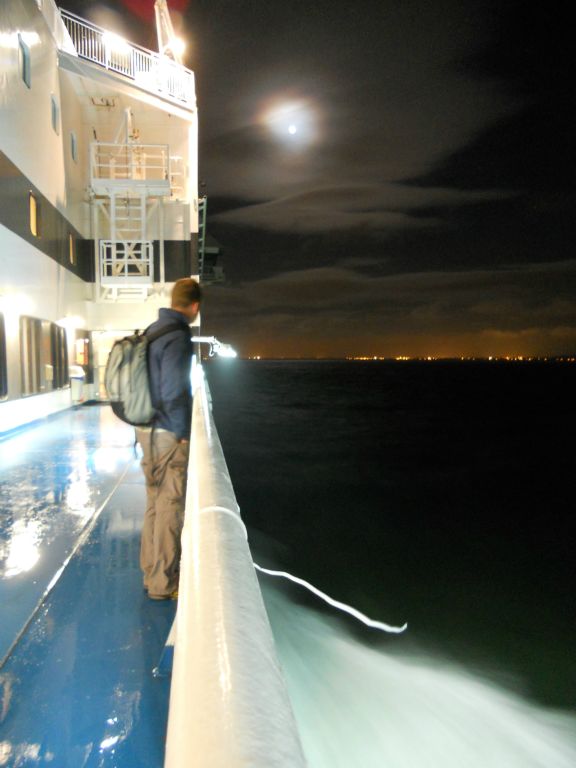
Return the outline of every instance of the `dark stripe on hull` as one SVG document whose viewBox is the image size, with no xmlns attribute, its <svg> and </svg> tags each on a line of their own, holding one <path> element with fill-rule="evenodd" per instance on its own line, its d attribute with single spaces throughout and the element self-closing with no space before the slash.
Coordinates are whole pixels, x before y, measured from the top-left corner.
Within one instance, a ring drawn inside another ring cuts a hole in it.
<svg viewBox="0 0 576 768">
<path fill-rule="evenodd" d="M 89 241 L 82 238 L 80 234 L 37 188 L 9 159 L 4 153 L 0 152 L 0 223 L 61 265 L 82 279 L 89 282 L 94 281 L 93 251 Z M 31 191 L 38 201 L 40 236 L 35 237 L 30 230 L 29 207 L 29 195 Z M 75 240 L 76 264 L 70 264 L 69 239 L 70 233 Z"/>
<path fill-rule="evenodd" d="M 77 276 L 87 282 L 94 282 L 94 241 L 83 237 L 22 172 L 0 150 L 0 223 Z M 164 245 L 166 282 L 172 282 L 180 278 L 198 273 L 197 235 L 192 233 L 191 240 L 165 240 Z M 29 195 L 31 191 L 38 200 L 40 236 L 35 238 L 30 229 L 29 208 Z M 154 269 L 155 281 L 159 282 L 160 272 L 160 241 L 154 241 Z M 75 242 L 76 264 L 70 264 L 69 237 L 71 233 Z"/>
</svg>

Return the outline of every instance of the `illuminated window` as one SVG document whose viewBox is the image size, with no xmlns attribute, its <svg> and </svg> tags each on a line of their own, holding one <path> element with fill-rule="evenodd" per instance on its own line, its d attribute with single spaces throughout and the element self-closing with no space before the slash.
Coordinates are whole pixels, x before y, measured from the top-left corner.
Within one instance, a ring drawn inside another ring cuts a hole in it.
<svg viewBox="0 0 576 768">
<path fill-rule="evenodd" d="M 6 397 L 7 393 L 7 369 L 6 346 L 6 341 L 4 317 L 1 313 L 0 316 L 0 398 Z"/>
<path fill-rule="evenodd" d="M 60 116 L 60 112 L 58 102 L 55 96 L 52 93 L 51 98 L 51 119 L 52 127 L 56 134 L 59 134 Z"/>
<path fill-rule="evenodd" d="M 72 234 L 69 232 L 69 261 L 71 265 L 76 265 L 76 251 L 75 240 Z"/>
<path fill-rule="evenodd" d="M 30 50 L 28 45 L 24 41 L 21 35 L 18 33 L 19 57 L 20 71 L 22 79 L 28 88 L 31 88 L 31 69 Z"/>
<path fill-rule="evenodd" d="M 35 237 L 39 237 L 39 207 L 37 199 L 35 195 L 31 191 L 29 194 L 29 208 L 30 230 Z"/>
<path fill-rule="evenodd" d="M 74 162 L 78 162 L 78 152 L 77 137 L 73 130 L 70 134 L 70 149 L 72 158 Z"/>
</svg>

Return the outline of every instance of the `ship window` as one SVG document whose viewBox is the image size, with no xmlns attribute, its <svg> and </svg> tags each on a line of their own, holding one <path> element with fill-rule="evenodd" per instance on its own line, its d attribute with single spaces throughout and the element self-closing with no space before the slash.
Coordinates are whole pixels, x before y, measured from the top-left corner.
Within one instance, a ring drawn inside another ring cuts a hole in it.
<svg viewBox="0 0 576 768">
<path fill-rule="evenodd" d="M 31 69 L 30 50 L 28 45 L 24 41 L 21 35 L 18 33 L 19 57 L 20 71 L 22 79 L 28 88 L 31 88 Z"/>
<path fill-rule="evenodd" d="M 0 316 L 0 398 L 6 397 L 7 393 L 7 370 L 6 347 L 6 341 L 4 317 L 1 313 Z"/>
<path fill-rule="evenodd" d="M 52 389 L 60 389 L 69 385 L 68 368 L 68 361 L 66 335 L 65 329 L 53 323 L 50 324 L 51 336 L 51 359 L 50 364 L 52 367 Z"/>
<path fill-rule="evenodd" d="M 56 134 L 59 134 L 60 114 L 59 106 L 56 98 L 52 93 L 51 98 L 51 119 L 52 127 Z"/>
<path fill-rule="evenodd" d="M 39 237 L 39 208 L 38 201 L 35 195 L 31 191 L 29 194 L 29 208 L 30 230 L 35 237 Z"/>
<path fill-rule="evenodd" d="M 54 323 L 22 315 L 20 322 L 21 380 L 22 384 L 21 388 L 23 396 L 32 395 L 69 386 L 66 330 Z"/>
<path fill-rule="evenodd" d="M 78 162 L 78 150 L 77 137 L 74 131 L 70 132 L 70 149 L 72 158 L 74 162 Z"/>
<path fill-rule="evenodd" d="M 76 244 L 73 235 L 69 232 L 69 261 L 71 265 L 76 266 Z"/>
<path fill-rule="evenodd" d="M 39 392 L 41 387 L 41 371 L 42 325 L 39 319 L 23 316 L 20 319 L 21 385 L 22 396 L 35 394 Z"/>
<path fill-rule="evenodd" d="M 72 363 L 77 366 L 81 366 L 85 373 L 84 384 L 90 384 L 94 383 L 93 352 L 93 347 L 90 335 L 86 330 L 77 329 L 75 342 L 72 351 L 73 358 Z"/>
</svg>

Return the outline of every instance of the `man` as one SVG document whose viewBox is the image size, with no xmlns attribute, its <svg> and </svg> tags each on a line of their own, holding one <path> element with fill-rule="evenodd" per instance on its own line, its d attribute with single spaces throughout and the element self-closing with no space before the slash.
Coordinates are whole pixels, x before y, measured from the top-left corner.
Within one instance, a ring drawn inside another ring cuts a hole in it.
<svg viewBox="0 0 576 768">
<path fill-rule="evenodd" d="M 156 412 L 153 427 L 136 429 L 136 437 L 142 448 L 143 456 L 141 464 L 146 478 L 147 503 L 142 533 L 140 562 L 145 586 L 150 598 L 156 600 L 176 599 L 177 593 L 181 549 L 180 540 L 184 515 L 192 404 L 190 375 L 192 355 L 190 325 L 198 314 L 201 297 L 201 288 L 192 278 L 183 278 L 174 283 L 170 308 L 160 308 L 158 320 L 149 327 L 148 332 L 153 333 L 167 326 L 175 327 L 149 344 L 148 358 L 150 391 Z"/>
</svg>

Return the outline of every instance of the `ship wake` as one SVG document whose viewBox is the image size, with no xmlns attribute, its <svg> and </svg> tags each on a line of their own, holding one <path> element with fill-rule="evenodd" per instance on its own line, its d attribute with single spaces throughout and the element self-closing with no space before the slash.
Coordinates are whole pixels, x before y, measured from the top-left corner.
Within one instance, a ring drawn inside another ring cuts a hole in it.
<svg viewBox="0 0 576 768">
<path fill-rule="evenodd" d="M 495 683 L 449 663 L 426 657 L 405 657 L 365 646 L 345 633 L 341 625 L 294 604 L 273 588 L 263 584 L 265 599 L 304 748 L 310 768 L 497 768 L 572 768 L 576 763 L 576 717 L 570 714 L 546 710 Z"/>
</svg>

